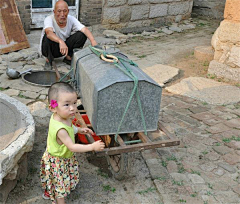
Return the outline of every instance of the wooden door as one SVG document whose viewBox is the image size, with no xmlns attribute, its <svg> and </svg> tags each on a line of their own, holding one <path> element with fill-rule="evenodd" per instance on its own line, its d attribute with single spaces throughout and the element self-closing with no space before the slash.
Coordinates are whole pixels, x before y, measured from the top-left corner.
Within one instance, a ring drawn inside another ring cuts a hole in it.
<svg viewBox="0 0 240 204">
<path fill-rule="evenodd" d="M 0 54 L 1 54 L 22 49 L 29 47 L 29 44 L 26 37 L 21 21 L 16 4 L 14 0 L 1 0 L 0 3 Z"/>
</svg>

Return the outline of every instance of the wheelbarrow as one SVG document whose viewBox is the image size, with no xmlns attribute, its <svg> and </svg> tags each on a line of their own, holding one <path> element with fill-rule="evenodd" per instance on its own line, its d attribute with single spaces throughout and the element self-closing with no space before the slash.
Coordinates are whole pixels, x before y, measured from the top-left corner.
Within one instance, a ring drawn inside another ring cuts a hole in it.
<svg viewBox="0 0 240 204">
<path fill-rule="evenodd" d="M 83 127 L 89 127 L 94 131 L 95 135 L 83 135 L 85 141 L 92 143 L 96 140 L 100 139 L 105 143 L 105 147 L 103 151 L 95 152 L 96 156 L 106 156 L 110 169 L 114 177 L 119 180 L 123 179 L 127 175 L 128 169 L 128 153 L 131 152 L 179 145 L 180 141 L 165 128 L 159 121 L 159 116 L 161 96 L 162 90 L 160 86 L 148 76 L 133 62 L 117 50 L 111 49 L 111 52 L 97 48 L 89 47 L 74 53 L 71 69 L 73 76 L 73 85 L 80 96 L 83 108 L 76 113 L 75 125 Z"/>
<path fill-rule="evenodd" d="M 110 170 L 113 175 L 117 180 L 121 180 L 127 177 L 128 167 L 129 169 L 128 162 L 128 153 L 130 152 L 141 151 L 149 149 L 154 149 L 158 148 L 176 146 L 180 144 L 180 140 L 176 138 L 175 134 L 171 134 L 159 121 L 158 125 L 158 129 L 155 131 L 148 132 L 147 136 L 144 132 L 139 132 L 123 134 L 117 134 L 117 143 L 115 140 L 115 135 L 105 135 L 97 136 L 94 132 L 94 135 L 89 134 L 85 135 L 79 134 L 76 137 L 76 143 L 90 144 L 98 140 L 102 140 L 105 144 L 105 148 L 101 151 L 93 152 L 96 156 L 105 156 L 107 160 Z M 77 110 L 76 117 L 73 122 L 76 126 L 83 127 L 87 127 L 93 130 L 93 128 L 88 118 L 85 110 Z"/>
</svg>

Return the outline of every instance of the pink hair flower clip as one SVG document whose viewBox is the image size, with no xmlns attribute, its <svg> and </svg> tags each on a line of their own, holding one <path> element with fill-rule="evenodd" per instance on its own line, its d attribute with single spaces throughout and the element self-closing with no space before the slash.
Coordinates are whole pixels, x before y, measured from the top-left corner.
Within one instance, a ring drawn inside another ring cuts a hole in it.
<svg viewBox="0 0 240 204">
<path fill-rule="evenodd" d="M 56 100 L 51 100 L 50 106 L 53 108 L 57 107 L 58 105 L 58 104 Z"/>
</svg>

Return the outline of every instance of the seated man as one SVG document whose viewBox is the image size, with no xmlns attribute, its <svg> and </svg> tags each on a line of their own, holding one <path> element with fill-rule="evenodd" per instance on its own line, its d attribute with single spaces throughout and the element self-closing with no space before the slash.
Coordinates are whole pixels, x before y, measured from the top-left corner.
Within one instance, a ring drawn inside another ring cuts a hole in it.
<svg viewBox="0 0 240 204">
<path fill-rule="evenodd" d="M 40 53 L 46 57 L 46 65 L 52 65 L 52 61 L 56 58 L 60 57 L 65 56 L 63 61 L 68 64 L 71 64 L 72 57 L 74 48 L 79 48 L 83 47 L 88 37 L 92 46 L 98 45 L 89 29 L 82 24 L 74 17 L 69 14 L 68 4 L 64 0 L 59 0 L 55 5 L 54 10 L 54 14 L 47 17 L 44 21 L 44 27 L 42 33 L 40 44 Z"/>
</svg>

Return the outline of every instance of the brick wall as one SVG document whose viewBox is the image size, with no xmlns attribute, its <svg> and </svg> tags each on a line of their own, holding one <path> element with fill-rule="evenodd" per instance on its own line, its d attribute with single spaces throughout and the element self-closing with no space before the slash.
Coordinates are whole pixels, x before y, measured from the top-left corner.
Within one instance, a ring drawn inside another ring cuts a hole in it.
<svg viewBox="0 0 240 204">
<path fill-rule="evenodd" d="M 30 33 L 31 17 L 31 0 L 15 0 L 16 4 L 17 5 L 21 20 L 26 34 L 29 34 Z"/>
<path fill-rule="evenodd" d="M 87 26 L 99 24 L 101 24 L 102 12 L 102 0 L 80 0 L 79 18 L 80 22 Z"/>
</svg>

